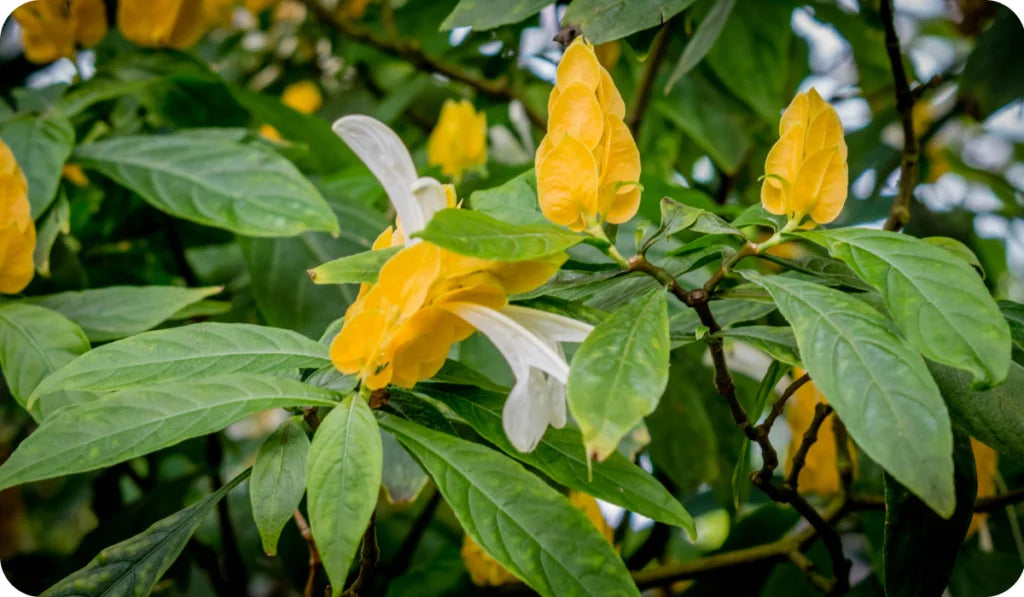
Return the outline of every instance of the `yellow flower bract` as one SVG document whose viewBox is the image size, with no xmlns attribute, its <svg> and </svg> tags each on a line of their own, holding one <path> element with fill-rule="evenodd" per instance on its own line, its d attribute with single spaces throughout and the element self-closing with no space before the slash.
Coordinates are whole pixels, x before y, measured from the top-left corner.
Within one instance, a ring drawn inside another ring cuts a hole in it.
<svg viewBox="0 0 1024 597">
<path fill-rule="evenodd" d="M 977 499 L 996 496 L 995 478 L 998 473 L 998 454 L 995 450 L 971 437 L 971 444 L 974 455 L 977 480 Z M 977 513 L 973 515 L 966 537 L 972 536 L 980 530 L 987 517 L 986 513 Z"/>
<path fill-rule="evenodd" d="M 554 223 L 579 231 L 604 222 L 623 223 L 632 218 L 639 207 L 641 192 L 639 181 L 641 167 L 639 152 L 630 130 L 624 123 L 625 105 L 610 75 L 598 60 L 593 47 L 580 36 L 566 50 L 558 69 L 555 84 L 548 101 L 549 116 L 547 134 L 538 147 L 535 161 L 540 207 L 546 218 Z"/>
<path fill-rule="evenodd" d="M 437 125 L 430 134 L 427 148 L 428 164 L 440 166 L 443 174 L 458 181 L 467 170 L 483 166 L 487 161 L 486 115 L 481 112 L 477 112 L 468 100 L 455 101 L 449 98 L 443 104 Z"/>
<path fill-rule="evenodd" d="M 36 240 L 36 233 L 30 210 L 27 181 L 10 148 L 0 139 L 0 293 L 9 294 L 17 293 L 24 289 L 32 279 L 34 271 L 33 256 Z"/>
<path fill-rule="evenodd" d="M 807 454 L 803 468 L 800 473 L 797 485 L 801 492 L 825 494 L 836 493 L 841 485 L 836 464 L 837 454 L 835 435 L 831 424 L 826 421 L 819 429 L 816 441 Z M 802 441 L 802 436 L 813 421 L 816 404 L 827 401 L 812 381 L 804 384 L 792 395 L 786 405 L 785 416 L 792 435 L 787 455 L 786 470 L 792 469 L 794 455 Z M 851 442 L 850 447 L 851 458 L 856 466 L 856 453 Z M 794 369 L 793 374 L 794 378 L 804 375 L 804 370 Z"/>
<path fill-rule="evenodd" d="M 183 49 L 193 45 L 206 30 L 207 24 L 202 0 L 120 0 L 118 6 L 117 22 L 118 26 L 125 38 L 140 46 Z"/>
<path fill-rule="evenodd" d="M 105 5 L 101 0 L 35 0 L 14 10 L 13 14 L 22 29 L 22 40 L 26 59 L 34 63 L 45 64 L 61 58 L 74 58 L 76 44 L 85 47 L 90 47 L 98 43 L 107 33 L 107 18 Z"/>
<path fill-rule="evenodd" d="M 847 149 L 840 120 L 834 108 L 822 99 L 815 89 L 811 88 L 808 92 L 797 94 L 781 117 L 779 129 L 780 138 L 770 150 L 765 163 L 765 177 L 762 183 L 761 199 L 764 209 L 772 214 L 784 215 L 798 222 L 808 215 L 815 222 L 823 224 L 833 221 L 840 213 L 847 197 L 848 181 Z"/>
</svg>

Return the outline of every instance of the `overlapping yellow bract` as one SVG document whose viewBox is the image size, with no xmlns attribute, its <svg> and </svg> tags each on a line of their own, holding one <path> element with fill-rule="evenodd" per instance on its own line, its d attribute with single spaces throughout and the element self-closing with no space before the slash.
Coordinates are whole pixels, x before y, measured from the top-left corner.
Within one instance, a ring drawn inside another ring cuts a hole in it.
<svg viewBox="0 0 1024 597">
<path fill-rule="evenodd" d="M 184 49 L 194 44 L 205 31 L 207 27 L 202 0 L 119 0 L 117 19 L 119 29 L 125 38 L 140 46 Z"/>
<path fill-rule="evenodd" d="M 458 255 L 425 241 L 398 251 L 381 269 L 376 284 L 363 284 L 358 297 L 347 310 L 343 327 L 330 346 L 331 359 L 337 369 L 346 374 L 356 374 L 369 389 L 378 389 L 390 384 L 411 388 L 418 381 L 432 377 L 441 368 L 453 344 L 466 338 L 474 331 L 470 325 L 444 308 L 447 303 L 474 303 L 497 309 L 507 304 L 507 295 L 529 291 L 546 282 L 560 267 L 567 257 L 564 253 L 528 261 L 507 262 L 491 261 Z M 374 250 L 403 245 L 405 240 L 400 220 L 395 229 L 389 227 L 380 234 L 372 246 Z M 456 199 L 453 186 L 445 184 L 448 206 L 455 207 Z"/>
<path fill-rule="evenodd" d="M 483 550 L 469 535 L 465 535 L 461 552 L 464 564 L 474 584 L 478 586 L 497 586 L 509 583 L 517 582 L 517 578 Z M 613 541 L 613 533 L 611 528 L 605 520 L 595 499 L 591 496 L 582 492 L 570 491 L 569 496 L 570 503 L 584 512 L 587 517 L 611 544 Z"/>
<path fill-rule="evenodd" d="M 600 64 L 592 46 L 580 36 L 568 47 L 558 68 L 555 86 L 548 100 L 548 130 L 538 148 L 535 161 L 540 207 L 546 218 L 554 223 L 579 231 L 604 222 L 624 223 L 634 216 L 639 206 L 641 195 L 639 180 L 641 167 L 639 152 L 631 132 L 624 122 L 625 105 L 608 71 Z"/>
<path fill-rule="evenodd" d="M 467 170 L 483 166 L 487 159 L 487 134 L 486 115 L 475 110 L 471 102 L 464 99 L 457 102 L 448 98 L 443 104 L 437 125 L 430 134 L 427 148 L 428 164 L 440 166 L 443 174 L 458 181 Z"/>
<path fill-rule="evenodd" d="M 107 29 L 106 9 L 103 0 L 34 0 L 14 10 L 13 14 L 22 29 L 22 41 L 26 59 L 32 62 L 42 64 L 51 62 L 60 58 L 74 58 L 76 45 L 88 48 L 98 43 L 106 35 Z"/>
<path fill-rule="evenodd" d="M 0 293 L 9 294 L 17 293 L 24 289 L 32 279 L 34 271 L 33 255 L 36 239 L 36 233 L 28 199 L 28 183 L 11 150 L 4 142 L 0 139 Z"/>
<path fill-rule="evenodd" d="M 840 486 L 840 480 L 837 468 L 837 449 L 834 430 L 826 421 L 819 429 L 816 441 L 806 455 L 804 466 L 800 473 L 797 483 L 800 492 L 827 494 L 837 492 Z M 802 441 L 802 436 L 811 424 L 817 403 L 827 401 L 812 381 L 804 384 L 791 396 L 786 404 L 785 416 L 791 432 L 791 440 L 787 455 L 787 470 L 791 469 L 794 456 Z M 852 463 L 856 465 L 856 454 L 851 441 L 850 452 Z M 805 372 L 800 369 L 793 369 L 794 378 L 802 376 Z"/>
<path fill-rule="evenodd" d="M 819 224 L 831 222 L 839 215 L 847 198 L 848 180 L 847 147 L 844 139 L 842 125 L 834 108 L 822 99 L 812 87 L 808 92 L 798 94 L 784 112 L 779 127 L 780 138 L 768 153 L 765 164 L 765 175 L 761 190 L 762 206 L 770 213 L 784 215 L 798 222 L 807 216 Z"/>
</svg>

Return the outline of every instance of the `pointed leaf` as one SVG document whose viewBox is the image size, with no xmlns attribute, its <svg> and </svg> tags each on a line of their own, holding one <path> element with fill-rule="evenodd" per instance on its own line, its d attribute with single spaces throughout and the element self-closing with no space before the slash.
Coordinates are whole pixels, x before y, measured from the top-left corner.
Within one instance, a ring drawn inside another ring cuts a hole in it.
<svg viewBox="0 0 1024 597">
<path fill-rule="evenodd" d="M 30 482 L 102 468 L 176 444 L 184 440 L 218 431 L 248 415 L 270 409 L 303 406 L 333 406 L 335 397 L 333 392 L 288 379 L 247 373 L 194 380 L 184 380 L 169 384 L 124 390 L 62 409 L 44 421 L 14 452 L 0 468 L 0 489 Z"/>
<path fill-rule="evenodd" d="M 621 559 L 581 511 L 570 505 L 568 500 L 514 461 L 489 448 L 383 413 L 378 413 L 381 426 L 395 434 L 430 474 L 466 532 L 491 556 L 541 595 L 553 597 L 567 595 L 640 595 Z"/>
<path fill-rule="evenodd" d="M 543 257 L 559 253 L 583 241 L 584 236 L 550 224 L 512 224 L 495 219 L 483 213 L 460 209 L 449 208 L 436 212 L 424 230 L 414 235 L 456 253 L 473 257 L 506 261 L 519 261 Z"/>
<path fill-rule="evenodd" d="M 503 6 L 502 10 L 495 10 L 494 5 L 486 0 L 461 0 L 441 24 L 441 30 L 447 31 L 457 27 L 469 26 L 478 31 L 489 30 L 503 25 L 516 23 L 533 15 L 549 4 L 549 0 L 520 0 Z"/>
<path fill-rule="evenodd" d="M 879 290 L 890 313 L 911 344 L 929 359 L 971 372 L 979 389 L 995 386 L 1005 380 L 1010 361 L 1010 335 L 1008 325 L 976 271 L 967 263 L 941 248 L 907 235 L 881 230 L 838 228 L 807 236 L 812 240 L 823 239 L 831 255 L 843 260 L 863 279 Z"/>
<path fill-rule="evenodd" d="M 582 432 L 588 455 L 602 461 L 615 450 L 620 440 L 639 422 L 656 408 L 668 381 L 669 335 L 666 293 L 659 287 L 644 296 L 622 306 L 594 329 L 576 351 L 571 364 L 567 393 L 569 407 Z"/>
<path fill-rule="evenodd" d="M 335 597 L 341 594 L 351 563 L 375 508 L 381 483 L 382 447 L 376 419 L 366 402 L 360 395 L 352 394 L 330 412 L 319 426 L 311 444 L 307 469 L 307 506 L 311 531 L 316 542 Z"/>
<path fill-rule="evenodd" d="M 298 507 L 305 492 L 305 476 L 310 442 L 298 417 L 285 421 L 262 444 L 253 465 L 249 491 L 254 519 L 262 541 L 264 551 L 271 556 L 276 555 L 278 540 L 283 529 Z"/>
<path fill-rule="evenodd" d="M 42 594 L 46 597 L 138 597 L 150 594 L 156 584 L 179 555 L 193 534 L 217 503 L 249 475 L 248 469 L 219 489 L 191 506 L 157 522 L 141 533 L 105 549 L 83 568 L 60 581 Z"/>
<path fill-rule="evenodd" d="M 392 247 L 390 248 L 368 251 L 333 260 L 309 270 L 309 274 L 314 283 L 319 284 L 366 283 L 375 283 L 381 267 L 403 247 Z"/>
<path fill-rule="evenodd" d="M 52 113 L 44 116 L 22 115 L 5 122 L 0 128 L 0 137 L 11 149 L 28 182 L 28 192 L 32 217 L 36 218 L 43 214 L 55 197 L 60 180 L 62 167 L 70 154 L 75 140 L 75 134 L 71 123 L 64 116 Z"/>
<path fill-rule="evenodd" d="M 248 324 L 230 324 L 209 322 L 140 334 L 102 346 L 88 352 L 42 382 L 32 396 L 36 396 L 64 389 L 91 391 L 107 391 L 211 375 L 222 375 L 235 372 L 270 373 L 305 367 L 319 367 L 329 364 L 328 348 L 293 331 Z"/>
<path fill-rule="evenodd" d="M 711 7 L 693 35 L 688 41 L 686 46 L 671 74 L 665 88 L 666 93 L 687 73 L 701 61 L 709 52 L 723 30 L 737 0 L 717 0 L 711 3 Z"/>
<path fill-rule="evenodd" d="M 562 20 L 562 26 L 579 25 L 588 40 L 595 44 L 599 44 L 628 36 L 636 32 L 658 26 L 693 4 L 695 0 L 614 0 L 575 0 L 567 9 Z"/>
<path fill-rule="evenodd" d="M 746 277 L 767 290 L 792 326 L 804 365 L 816 384 L 836 411 L 861 449 L 942 516 L 952 516 L 955 506 L 952 454 L 952 435 L 948 413 L 937 388 L 918 352 L 893 331 L 889 323 L 880 313 L 861 301 L 834 289 L 780 276 L 764 276 L 744 271 Z"/>
</svg>

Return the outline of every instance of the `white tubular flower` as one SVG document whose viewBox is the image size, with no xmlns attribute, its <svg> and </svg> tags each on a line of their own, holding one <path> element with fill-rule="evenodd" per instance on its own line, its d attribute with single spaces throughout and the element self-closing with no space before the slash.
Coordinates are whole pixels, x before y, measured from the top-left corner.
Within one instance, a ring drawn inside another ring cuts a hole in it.
<svg viewBox="0 0 1024 597">
<path fill-rule="evenodd" d="M 415 244 L 420 240 L 410 236 L 423 229 L 434 213 L 448 206 L 447 196 L 443 187 L 437 180 L 427 177 L 419 178 L 409 152 L 397 134 L 381 121 L 365 115 L 350 115 L 338 119 L 331 128 L 366 165 L 382 185 L 396 211 L 404 233 L 406 247 Z"/>
<path fill-rule="evenodd" d="M 521 452 L 530 452 L 535 448 L 549 425 L 558 428 L 564 427 L 566 420 L 565 392 L 570 368 L 558 342 L 582 342 L 594 327 L 566 317 L 542 311 L 509 305 L 498 311 L 479 305 L 467 303 L 452 303 L 445 308 L 472 325 L 491 340 L 510 365 L 516 380 L 503 409 L 503 427 L 511 443 Z"/>
</svg>

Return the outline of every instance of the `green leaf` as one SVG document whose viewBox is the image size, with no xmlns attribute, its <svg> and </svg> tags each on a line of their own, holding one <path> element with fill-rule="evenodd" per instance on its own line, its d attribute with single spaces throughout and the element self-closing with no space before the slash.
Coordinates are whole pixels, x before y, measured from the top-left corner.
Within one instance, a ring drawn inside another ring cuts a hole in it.
<svg viewBox="0 0 1024 597">
<path fill-rule="evenodd" d="M 653 278 L 640 272 L 635 272 L 617 277 L 610 280 L 597 283 L 593 286 L 574 289 L 581 296 L 594 295 L 587 303 L 588 306 L 601 310 L 610 311 L 649 293 L 656 288 L 662 288 L 661 284 Z M 723 245 L 706 246 L 697 251 L 677 257 L 670 257 L 653 261 L 657 265 L 676 278 L 718 259 L 723 251 Z M 573 295 L 561 292 L 553 295 L 573 301 Z"/>
<path fill-rule="evenodd" d="M 517 0 L 504 4 L 500 10 L 495 10 L 494 4 L 485 0 L 461 0 L 458 4 L 441 24 L 441 30 L 447 31 L 457 27 L 469 26 L 476 30 L 481 31 L 519 22 L 533 15 L 549 4 L 549 0 Z"/>
<path fill-rule="evenodd" d="M 977 256 L 972 250 L 963 243 L 953 238 L 941 236 L 924 237 L 921 240 L 927 243 L 944 249 L 961 259 L 976 269 L 981 277 L 985 277 L 984 268 Z"/>
<path fill-rule="evenodd" d="M 515 224 L 543 224 L 547 222 L 539 208 L 534 170 L 530 169 L 522 174 L 497 187 L 474 192 L 469 198 L 469 202 L 473 210 L 491 216 L 496 219 Z"/>
<path fill-rule="evenodd" d="M 999 384 L 1005 379 L 1010 361 L 1010 337 L 1008 325 L 976 271 L 961 259 L 953 258 L 947 251 L 910 236 L 882 230 L 843 228 L 826 230 L 820 234 L 808 235 L 812 241 L 822 237 L 831 255 L 843 260 L 863 279 L 879 290 L 890 313 L 911 345 L 932 360 L 971 372 L 979 389 Z"/>
<path fill-rule="evenodd" d="M 742 233 L 717 216 L 705 210 L 687 205 L 664 196 L 660 202 L 661 210 L 661 222 L 658 228 L 643 242 L 641 253 L 645 252 L 658 241 L 684 230 L 692 228 L 696 231 L 706 234 L 733 234 L 742 237 Z"/>
<path fill-rule="evenodd" d="M 775 311 L 776 307 L 773 303 L 765 301 L 738 299 L 723 299 L 710 302 L 709 307 L 720 327 L 724 329 L 740 323 L 757 320 Z M 673 343 L 696 340 L 696 332 L 703 327 L 695 311 L 691 309 L 677 311 L 670 319 L 670 335 Z"/>
<path fill-rule="evenodd" d="M 281 532 L 298 507 L 305 492 L 306 481 L 305 476 L 310 444 L 309 440 L 298 416 L 285 421 L 262 444 L 256 456 L 252 469 L 249 491 L 254 520 L 260 535 L 264 551 L 270 556 L 276 555 L 278 542 Z"/>
<path fill-rule="evenodd" d="M 517 463 L 489 448 L 454 437 L 384 413 L 378 413 L 381 426 L 395 434 L 430 474 L 466 532 L 489 554 L 538 593 L 547 596 L 578 595 L 640 595 L 627 570 L 613 549 L 581 511 L 569 504 L 568 500 Z"/>
<path fill-rule="evenodd" d="M 245 373 L 127 389 L 63 408 L 47 419 L 21 444 L 0 468 L 0 490 L 28 482 L 102 468 L 168 447 L 190 438 L 216 432 L 251 414 L 274 408 L 305 406 L 334 406 L 334 392 L 280 377 Z"/>
<path fill-rule="evenodd" d="M 794 41 L 791 23 L 793 4 L 775 1 L 760 4 L 741 3 L 732 13 L 707 55 L 707 62 L 728 89 L 754 109 L 764 120 L 774 125 L 778 122 L 781 113 L 789 99 L 786 87 L 791 68 L 790 47 Z M 728 2 L 716 2 L 713 10 L 723 10 L 718 7 Z"/>
<path fill-rule="evenodd" d="M 209 322 L 139 334 L 97 348 L 88 352 L 42 382 L 32 395 L 36 396 L 64 389 L 100 392 L 158 383 L 239 372 L 252 373 L 274 373 L 302 367 L 317 367 L 329 364 L 328 347 L 291 331 L 248 324 L 233 324 Z"/>
<path fill-rule="evenodd" d="M 0 369 L 11 393 L 21 406 L 28 409 L 29 397 L 43 379 L 72 361 L 79 355 L 89 350 L 89 343 L 81 329 L 74 323 L 58 313 L 42 307 L 12 301 L 0 304 Z M 34 417 L 39 418 L 41 411 L 37 408 L 29 411 Z"/>
<path fill-rule="evenodd" d="M 929 362 L 929 368 L 944 397 L 953 421 L 964 428 L 973 436 L 995 449 L 1004 456 L 1024 462 L 1024 366 L 1012 362 L 1007 381 L 995 388 L 985 391 L 972 391 L 969 374 L 953 368 Z"/>
<path fill-rule="evenodd" d="M 787 221 L 786 217 L 782 215 L 771 214 L 765 210 L 761 203 L 756 203 L 745 210 L 731 222 L 732 226 L 736 228 L 742 228 L 750 226 L 761 226 L 770 228 L 775 231 L 781 230 L 785 225 Z"/>
<path fill-rule="evenodd" d="M 747 412 L 749 420 L 755 422 L 759 420 L 763 414 L 769 398 L 775 395 L 774 390 L 778 383 L 785 377 L 789 370 L 788 366 L 777 360 L 773 360 L 760 383 L 752 405 Z M 750 455 L 750 439 L 744 435 L 741 449 L 731 477 L 734 508 L 738 511 L 749 495 L 751 486 L 750 477 L 752 466 Z"/>
<path fill-rule="evenodd" d="M 660 25 L 693 4 L 695 0 L 575 0 L 569 6 L 562 19 L 562 26 L 578 25 L 591 44 L 599 44 L 625 37 L 634 33 Z"/>
<path fill-rule="evenodd" d="M 873 287 L 864 281 L 848 266 L 842 261 L 823 256 L 811 255 L 792 259 L 779 257 L 768 253 L 761 253 L 759 257 L 782 266 L 790 270 L 818 278 L 823 283 L 830 286 L 844 287 L 859 290 L 872 291 Z"/>
<path fill-rule="evenodd" d="M 634 426 L 655 409 L 668 381 L 669 334 L 666 293 L 660 286 L 644 296 L 621 307 L 595 328 L 577 350 L 571 364 L 567 390 L 568 405 L 582 432 L 588 456 L 603 460 L 615 450 L 619 442 Z"/>
<path fill-rule="evenodd" d="M 339 230 L 337 219 L 317 190 L 298 170 L 282 157 L 267 149 L 215 139 L 164 135 L 118 137 L 78 147 L 75 152 L 76 159 L 84 166 L 98 171 L 134 192 L 158 209 L 180 218 L 250 236 L 293 236 L 308 230 L 320 230 L 337 234 Z"/>
<path fill-rule="evenodd" d="M 307 271 L 315 284 L 375 283 L 381 267 L 403 247 L 391 247 L 384 249 L 367 251 L 330 261 Z"/>
<path fill-rule="evenodd" d="M 1020 37 L 1021 25 L 1016 15 L 1008 7 L 1000 6 L 995 8 L 992 23 L 979 37 L 965 64 L 959 85 L 965 98 L 975 108 L 978 119 L 983 119 L 1000 108 L 1024 95 L 1024 64 L 1017 60 L 1007 60 L 1004 55 L 1005 49 Z"/>
<path fill-rule="evenodd" d="M 541 471 L 556 482 L 655 520 L 684 528 L 691 538 L 695 538 L 695 528 L 692 518 L 675 498 L 654 478 L 618 452 L 613 452 L 605 461 L 588 465 L 580 432 L 571 428 L 549 429 L 532 452 L 522 454 L 509 442 L 503 429 L 501 410 L 506 396 L 502 394 L 458 388 L 435 387 L 425 384 L 420 389 L 423 393 L 444 403 L 488 441 L 510 456 Z"/>
<path fill-rule="evenodd" d="M 351 394 L 324 418 L 314 437 L 310 449 L 307 470 L 307 506 L 312 534 L 316 542 L 335 597 L 341 594 L 353 558 L 376 505 L 381 482 L 382 448 L 376 420 L 365 400 L 359 395 Z"/>
<path fill-rule="evenodd" d="M 167 286 L 114 286 L 105 288 L 66 292 L 29 298 L 30 302 L 59 312 L 77 323 L 93 343 L 121 338 L 146 331 L 169 319 L 182 309 L 222 290 L 220 287 L 190 288 Z"/>
<path fill-rule="evenodd" d="M 50 255 L 54 244 L 60 234 L 70 234 L 70 205 L 66 195 L 62 189 L 58 194 L 57 198 L 45 215 L 41 222 L 37 222 L 37 231 L 36 244 L 33 254 L 33 261 L 37 272 L 44 277 L 50 277 Z"/>
<path fill-rule="evenodd" d="M 150 594 L 157 583 L 179 555 L 195 531 L 219 501 L 250 475 L 248 469 L 216 491 L 187 508 L 160 520 L 141 533 L 103 550 L 83 568 L 63 579 L 42 594 L 46 597 L 137 597 Z"/>
<path fill-rule="evenodd" d="M 735 4 L 737 0 L 714 0 L 709 3 L 710 8 L 684 49 L 665 86 L 665 94 L 669 93 L 674 85 L 706 56 L 715 44 L 724 29 Z"/>
<path fill-rule="evenodd" d="M 803 368 L 796 340 L 790 327 L 753 325 L 723 329 L 719 335 L 740 340 L 760 350 L 776 360 L 791 366 Z"/>
<path fill-rule="evenodd" d="M 381 436 L 383 464 L 382 469 L 382 484 L 389 504 L 410 504 L 414 502 L 429 479 L 425 472 L 391 433 L 381 430 Z"/>
<path fill-rule="evenodd" d="M 74 129 L 69 121 L 62 116 L 53 113 L 43 116 L 22 115 L 11 119 L 0 125 L 0 138 L 9 146 L 28 181 L 28 194 L 32 217 L 37 218 L 45 211 L 55 197 L 61 176 L 62 167 L 72 151 L 75 139 Z"/>
<path fill-rule="evenodd" d="M 956 510 L 948 520 L 942 519 L 910 492 L 889 475 L 884 475 L 885 516 L 883 554 L 885 593 L 887 597 L 920 597 L 943 594 L 971 522 L 978 485 L 974 457 L 969 436 L 957 429 L 954 435 L 953 457 L 954 463 L 954 482 L 956 489 Z"/>
<path fill-rule="evenodd" d="M 953 514 L 955 503 L 953 483 L 952 438 L 948 413 L 936 386 L 917 351 L 893 331 L 889 322 L 879 313 L 861 301 L 834 289 L 780 276 L 763 276 L 744 270 L 743 275 L 769 292 L 793 329 L 804 365 L 863 451 L 946 519 Z"/>
<path fill-rule="evenodd" d="M 75 86 L 73 90 L 66 93 L 58 100 L 55 106 L 56 110 L 68 118 L 73 118 L 95 104 L 129 95 L 135 95 L 145 91 L 158 80 L 154 79 L 130 80 L 124 81 L 97 76 Z"/>
<path fill-rule="evenodd" d="M 1003 300 L 997 303 L 1004 317 L 1007 321 L 1013 341 L 1019 348 L 1024 349 L 1024 305 L 1010 301 Z"/>
<path fill-rule="evenodd" d="M 584 236 L 550 224 L 513 224 L 495 219 L 485 214 L 468 210 L 448 208 L 437 212 L 423 230 L 413 235 L 452 251 L 466 256 L 504 261 L 520 261 L 544 257 L 559 253 L 583 241 Z"/>
</svg>

